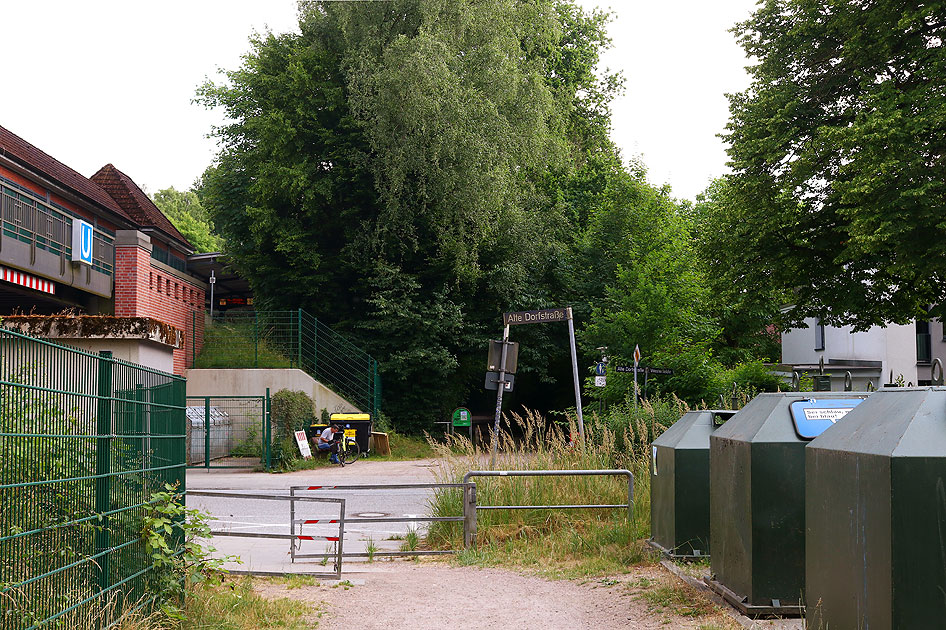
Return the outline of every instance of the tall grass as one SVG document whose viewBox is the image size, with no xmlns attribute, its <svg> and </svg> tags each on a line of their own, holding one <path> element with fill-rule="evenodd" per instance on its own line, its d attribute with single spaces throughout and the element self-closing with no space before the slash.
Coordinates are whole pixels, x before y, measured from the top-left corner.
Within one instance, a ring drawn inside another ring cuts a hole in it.
<svg viewBox="0 0 946 630">
<path fill-rule="evenodd" d="M 477 550 L 460 555 L 461 560 L 483 563 L 515 563 L 573 575 L 622 570 L 649 557 L 640 540 L 649 536 L 649 443 L 686 410 L 682 403 L 673 400 L 656 404 L 645 403 L 636 410 L 629 406 L 614 407 L 603 417 L 592 415 L 585 419 L 585 442 L 570 439 L 578 434 L 574 416 L 569 416 L 566 423 L 554 423 L 533 412 L 507 415 L 499 437 L 495 470 L 626 469 L 634 474 L 635 488 L 632 517 L 624 509 L 480 510 L 477 516 Z M 624 504 L 627 500 L 627 482 L 624 476 L 545 477 L 475 477 L 478 505 Z M 459 483 L 468 470 L 489 468 L 489 446 L 482 449 L 463 436 L 454 435 L 432 446 L 446 463 L 440 470 L 438 482 Z M 429 529 L 426 543 L 435 548 L 462 548 L 463 540 L 462 524 L 436 522 Z M 433 516 L 457 516 L 462 514 L 462 498 L 460 489 L 440 489 L 431 500 Z"/>
</svg>

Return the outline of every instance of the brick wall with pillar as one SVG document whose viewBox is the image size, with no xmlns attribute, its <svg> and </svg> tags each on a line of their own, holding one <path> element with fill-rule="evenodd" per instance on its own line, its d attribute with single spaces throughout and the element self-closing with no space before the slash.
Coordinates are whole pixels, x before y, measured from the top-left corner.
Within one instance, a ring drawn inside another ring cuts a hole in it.
<svg viewBox="0 0 946 630">
<path fill-rule="evenodd" d="M 181 330 L 183 337 L 180 346 L 174 350 L 174 373 L 183 374 L 191 357 L 199 353 L 203 340 L 205 287 L 201 281 L 151 258 L 152 242 L 148 235 L 136 230 L 126 230 L 116 232 L 115 245 L 115 316 L 151 317 Z"/>
</svg>

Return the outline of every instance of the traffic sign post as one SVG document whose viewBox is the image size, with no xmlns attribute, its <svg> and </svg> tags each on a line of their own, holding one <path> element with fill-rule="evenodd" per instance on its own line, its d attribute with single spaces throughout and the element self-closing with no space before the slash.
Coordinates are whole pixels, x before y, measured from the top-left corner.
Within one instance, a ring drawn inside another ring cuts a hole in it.
<svg viewBox="0 0 946 630">
<path fill-rule="evenodd" d="M 496 379 L 497 387 L 497 396 L 494 425 L 492 434 L 491 445 L 491 467 L 493 467 L 497 450 L 503 393 L 506 388 L 506 366 L 509 343 L 510 325 L 507 323 L 504 328 L 503 340 L 499 365 L 498 379 Z"/>
<path fill-rule="evenodd" d="M 509 339 L 510 325 L 516 325 L 567 321 L 568 325 L 570 350 L 571 354 L 579 434 L 582 441 L 584 436 L 583 417 L 574 328 L 573 312 L 571 307 L 503 313 L 504 331 L 501 355 L 498 368 L 497 389 L 497 400 L 491 447 L 491 465 L 494 465 L 496 452 L 501 414 L 502 395 L 507 383 L 507 361 L 510 344 Z"/>
<path fill-rule="evenodd" d="M 635 344 L 634 355 L 633 353 L 634 363 L 634 411 L 636 416 L 638 393 L 638 381 L 637 377 L 639 364 L 641 357 L 641 353 L 639 345 Z"/>
</svg>

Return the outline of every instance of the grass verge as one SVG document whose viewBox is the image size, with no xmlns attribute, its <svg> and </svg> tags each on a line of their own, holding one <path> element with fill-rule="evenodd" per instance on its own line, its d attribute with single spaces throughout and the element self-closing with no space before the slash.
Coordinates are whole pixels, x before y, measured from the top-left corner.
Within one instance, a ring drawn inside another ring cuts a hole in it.
<svg viewBox="0 0 946 630">
<path fill-rule="evenodd" d="M 254 592 L 252 579 L 247 577 L 227 581 L 217 586 L 197 586 L 188 598 L 185 610 L 186 619 L 181 626 L 169 626 L 183 630 L 266 630 L 278 628 L 284 630 L 307 630 L 317 625 L 313 618 L 317 612 L 304 602 L 287 598 L 269 599 Z"/>
<path fill-rule="evenodd" d="M 635 496 L 630 517 L 625 509 L 529 510 L 490 510 L 477 512 L 477 549 L 459 554 L 458 562 L 526 568 L 549 577 L 573 577 L 626 572 L 630 566 L 653 561 L 654 556 L 640 541 L 649 535 L 649 486 L 647 440 L 651 431 L 625 425 L 619 438 L 606 424 L 593 417 L 587 420 L 585 445 L 570 443 L 566 435 L 578 435 L 573 418 L 566 427 L 550 423 L 540 416 L 529 412 L 523 415 L 511 414 L 501 434 L 495 470 L 628 469 L 634 474 Z M 518 477 L 480 478 L 476 479 L 478 505 L 623 504 L 627 502 L 627 479 L 623 476 L 580 476 L 572 477 Z M 465 437 L 454 435 L 443 444 L 431 444 L 435 452 L 446 461 L 438 482 L 459 483 L 467 471 L 482 468 L 489 457 Z M 462 523 L 432 523 L 426 543 L 433 548 L 462 548 Z M 462 514 L 460 489 L 438 489 L 431 503 L 433 516 L 458 516 Z"/>
</svg>

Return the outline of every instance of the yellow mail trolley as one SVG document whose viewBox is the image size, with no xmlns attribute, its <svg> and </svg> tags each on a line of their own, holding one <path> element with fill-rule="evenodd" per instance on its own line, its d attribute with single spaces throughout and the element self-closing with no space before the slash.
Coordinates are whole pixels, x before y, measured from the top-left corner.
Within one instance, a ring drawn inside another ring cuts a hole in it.
<svg viewBox="0 0 946 630">
<path fill-rule="evenodd" d="M 372 428 L 372 424 L 370 414 L 360 413 L 336 413 L 330 415 L 330 423 L 337 424 L 343 429 L 345 437 L 354 437 L 359 446 L 361 453 L 365 454 L 369 453 L 369 440 Z M 311 426 L 311 435 L 316 436 L 320 434 L 329 425 L 313 422 Z"/>
</svg>

